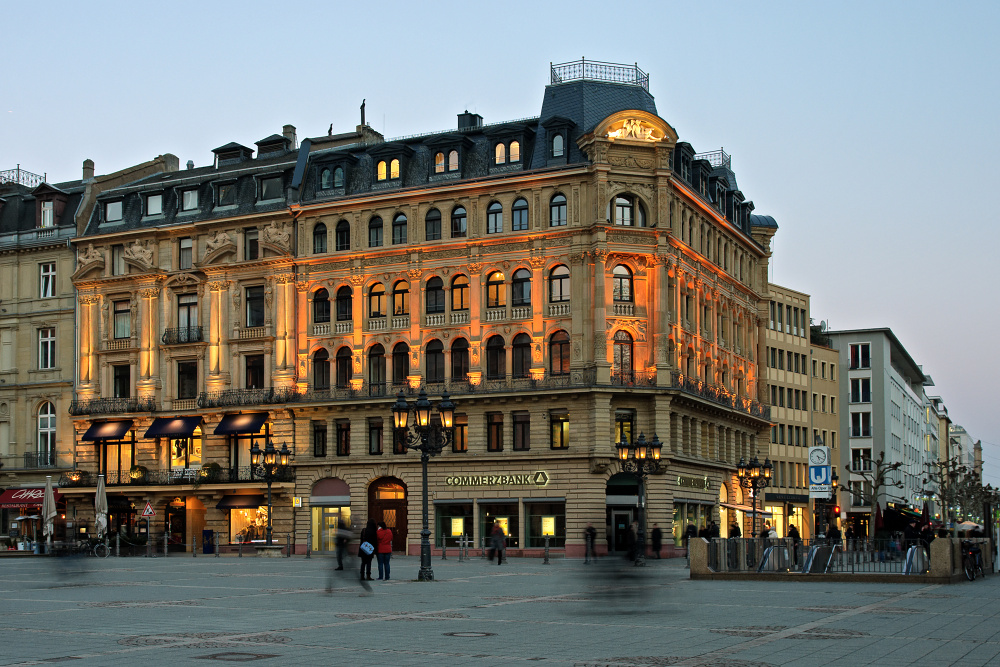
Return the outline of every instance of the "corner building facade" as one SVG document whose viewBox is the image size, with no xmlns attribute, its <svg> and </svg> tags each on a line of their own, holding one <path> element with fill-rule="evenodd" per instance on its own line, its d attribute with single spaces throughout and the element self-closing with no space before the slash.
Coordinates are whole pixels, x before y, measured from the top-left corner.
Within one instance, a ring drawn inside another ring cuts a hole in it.
<svg viewBox="0 0 1000 667">
<path fill-rule="evenodd" d="M 147 497 L 202 512 L 204 524 L 233 539 L 244 515 L 228 514 L 259 497 L 261 485 L 241 473 L 251 441 L 268 433 L 294 450 L 293 473 L 275 488 L 275 533 L 292 533 L 297 550 L 330 550 L 339 521 L 384 520 L 396 532 L 395 550 L 419 551 L 420 459 L 394 441 L 390 408 L 398 391 L 412 397 L 423 387 L 434 400 L 446 390 L 457 404 L 454 442 L 429 467 L 433 542 L 454 544 L 462 534 L 480 544 L 495 519 L 505 525 L 512 553 L 540 551 L 547 531 L 555 548 L 582 556 L 584 526 L 596 525 L 599 551 L 622 549 L 639 500 L 635 480 L 618 472 L 613 442 L 656 434 L 663 440 L 664 474 L 650 476 L 645 494 L 648 520 L 679 539 L 685 524 L 720 520 L 719 507 L 738 499 L 734 464 L 768 445 L 769 413 L 757 366 L 764 349 L 769 241 L 777 226 L 751 214 L 723 152 L 697 155 L 656 112 L 646 76 L 639 68 L 573 63 L 555 67 L 538 118 L 486 125 L 475 114 L 461 113 L 456 131 L 386 141 L 362 123 L 353 133 L 307 139 L 297 149 L 289 133 L 258 142 L 258 156 L 236 143 L 218 149 L 214 167 L 190 170 L 120 193 L 126 202 L 156 193 L 181 208 L 184 188 L 197 190 L 198 210 L 149 230 L 140 214 L 112 239 L 95 220 L 93 246 L 136 241 L 151 260 L 131 265 L 119 289 L 138 294 L 138 337 L 120 363 L 135 374 L 142 414 L 102 416 L 81 412 L 77 434 L 118 418 L 131 418 L 129 450 L 166 473 L 123 481 L 116 489 L 128 497 Z M 188 454 L 199 436 L 197 472 L 177 474 L 153 420 L 190 416 L 198 431 L 183 436 Z M 175 312 L 186 293 L 203 309 L 199 337 L 179 332 Z M 81 391 L 90 390 L 88 404 L 106 398 L 115 381 L 105 370 L 96 385 L 81 362 Z M 97 300 L 111 299 L 106 274 L 85 286 Z M 81 331 L 102 334 L 91 309 L 81 320 Z M 230 182 L 238 189 L 234 204 L 219 198 Z M 192 248 L 189 269 L 177 267 L 182 248 Z M 278 183 L 278 198 L 265 199 L 266 182 Z M 188 397 L 192 373 L 200 389 L 194 401 Z"/>
</svg>

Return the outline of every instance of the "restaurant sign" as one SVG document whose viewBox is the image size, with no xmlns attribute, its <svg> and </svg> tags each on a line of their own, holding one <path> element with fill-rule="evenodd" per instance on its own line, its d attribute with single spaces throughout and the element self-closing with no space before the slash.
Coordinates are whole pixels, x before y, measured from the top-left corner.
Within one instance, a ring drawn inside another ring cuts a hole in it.
<svg viewBox="0 0 1000 667">
<path fill-rule="evenodd" d="M 547 473 L 543 471 L 537 471 L 533 473 L 493 475 L 463 475 L 449 476 L 445 478 L 445 484 L 449 486 L 545 486 L 549 480 Z"/>
<path fill-rule="evenodd" d="M 708 477 L 699 477 L 677 476 L 677 486 L 682 487 L 696 489 L 701 489 L 708 490 L 710 487 L 710 482 Z"/>
</svg>

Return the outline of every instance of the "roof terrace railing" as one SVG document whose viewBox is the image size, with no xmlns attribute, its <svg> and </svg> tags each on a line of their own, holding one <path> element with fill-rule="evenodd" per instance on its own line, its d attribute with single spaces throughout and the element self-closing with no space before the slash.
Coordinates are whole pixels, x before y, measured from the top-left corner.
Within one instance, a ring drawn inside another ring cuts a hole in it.
<svg viewBox="0 0 1000 667">
<path fill-rule="evenodd" d="M 589 80 L 636 85 L 641 87 L 648 92 L 649 88 L 649 75 L 641 70 L 637 64 L 629 65 L 586 60 L 582 58 L 578 61 L 556 64 L 550 64 L 551 74 L 551 84 L 558 84 L 576 80 Z"/>
<path fill-rule="evenodd" d="M 714 167 L 723 167 L 731 169 L 731 156 L 725 152 L 721 147 L 718 151 L 712 151 L 696 154 L 694 157 L 695 160 L 707 160 Z"/>
<path fill-rule="evenodd" d="M 16 168 L 0 171 L 0 185 L 10 183 L 22 185 L 30 188 L 34 188 L 46 181 L 46 175 L 39 175 L 20 169 L 19 163 Z"/>
</svg>

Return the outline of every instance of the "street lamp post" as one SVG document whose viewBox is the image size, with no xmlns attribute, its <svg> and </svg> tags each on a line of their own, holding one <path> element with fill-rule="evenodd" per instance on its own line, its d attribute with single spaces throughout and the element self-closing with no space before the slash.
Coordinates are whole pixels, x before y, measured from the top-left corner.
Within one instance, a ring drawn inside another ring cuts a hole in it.
<svg viewBox="0 0 1000 667">
<path fill-rule="evenodd" d="M 762 465 L 756 455 L 748 464 L 742 457 L 737 467 L 737 474 L 741 486 L 750 490 L 752 501 L 752 537 L 757 535 L 756 517 L 757 513 L 757 497 L 759 492 L 770 485 L 773 472 L 773 466 L 768 457 Z"/>
<path fill-rule="evenodd" d="M 644 506 L 645 500 L 646 479 L 649 474 L 656 473 L 661 469 L 660 458 L 662 444 L 655 434 L 650 442 L 646 441 L 644 434 L 640 433 L 634 445 L 629 443 L 623 434 L 620 441 L 615 446 L 617 450 L 620 466 L 622 471 L 633 475 L 639 483 L 638 496 L 638 527 L 636 544 L 635 565 L 641 566 L 645 564 L 645 535 L 646 531 Z"/>
<path fill-rule="evenodd" d="M 290 453 L 285 442 L 280 450 L 276 450 L 270 436 L 266 436 L 265 450 L 261 450 L 254 440 L 250 451 L 251 457 L 251 471 L 267 483 L 267 513 L 266 543 L 268 547 L 272 546 L 272 483 L 280 478 L 287 469 Z"/>
<path fill-rule="evenodd" d="M 397 438 L 403 442 L 408 449 L 419 451 L 422 468 L 422 522 L 420 555 L 421 559 L 418 581 L 433 581 L 434 577 L 431 565 L 431 550 L 429 522 L 428 491 L 428 462 L 431 456 L 439 454 L 452 440 L 454 429 L 453 421 L 455 404 L 451 401 L 447 392 L 443 393 L 441 401 L 436 405 L 439 418 L 438 423 L 432 423 L 431 414 L 433 406 L 427 397 L 425 390 L 421 388 L 416 402 L 412 405 L 407 402 L 402 392 L 398 394 L 396 403 L 392 407 L 394 423 L 394 432 Z M 410 417 L 412 413 L 413 419 L 411 423 Z"/>
</svg>

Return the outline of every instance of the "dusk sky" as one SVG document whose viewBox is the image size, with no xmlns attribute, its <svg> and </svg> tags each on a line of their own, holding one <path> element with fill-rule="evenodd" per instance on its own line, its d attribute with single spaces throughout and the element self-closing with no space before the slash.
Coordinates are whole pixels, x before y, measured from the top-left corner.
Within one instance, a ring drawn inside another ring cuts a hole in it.
<svg viewBox="0 0 1000 667">
<path fill-rule="evenodd" d="M 20 166 L 56 182 L 80 178 L 83 159 L 94 159 L 98 173 L 108 173 L 168 152 L 201 166 L 212 162 L 211 150 L 232 140 L 248 146 L 291 123 L 301 138 L 353 130 L 364 98 L 369 123 L 388 138 L 456 127 L 456 115 L 468 108 L 489 123 L 538 115 L 550 63 L 586 59 L 635 64 L 648 73 L 658 111 L 697 151 L 727 150 L 743 194 L 779 223 L 771 281 L 812 295 L 812 315 L 835 329 L 889 327 L 937 384 L 928 393 L 942 396 L 953 420 L 983 442 L 987 480 L 1000 485 L 1000 393 L 992 393 L 1000 368 L 994 337 L 1000 329 L 995 287 L 1000 280 L 996 185 L 1000 181 L 998 103 L 1000 3 L 861 2 L 457 3 L 176 2 L 164 3 L 4 3 L 2 33 L 6 65 L 0 71 L 0 170 Z"/>
</svg>

